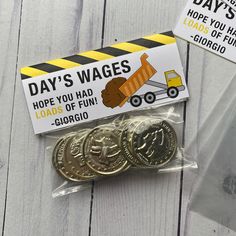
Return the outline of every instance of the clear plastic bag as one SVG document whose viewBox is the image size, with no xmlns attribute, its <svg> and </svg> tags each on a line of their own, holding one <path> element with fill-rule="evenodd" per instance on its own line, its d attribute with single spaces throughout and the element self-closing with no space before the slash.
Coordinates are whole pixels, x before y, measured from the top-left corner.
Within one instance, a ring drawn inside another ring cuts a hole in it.
<svg viewBox="0 0 236 236">
<path fill-rule="evenodd" d="M 47 137 L 48 146 L 47 151 L 48 158 L 52 158 L 52 168 L 58 173 L 57 178 L 55 189 L 53 192 L 53 197 L 61 196 L 82 190 L 90 185 L 91 181 L 98 181 L 104 178 L 125 173 L 128 171 L 138 171 L 148 173 L 157 173 L 177 171 L 187 168 L 197 168 L 196 162 L 185 157 L 182 145 L 182 131 L 183 123 L 182 114 L 178 108 L 180 104 L 175 104 L 177 105 L 146 109 L 98 121 L 85 124 L 68 129 Z"/>
<path fill-rule="evenodd" d="M 4 164 L 3 163 L 0 159 L 0 170 L 2 168 Z"/>
<path fill-rule="evenodd" d="M 193 189 L 189 205 L 189 210 L 198 213 L 227 227 L 235 231 L 236 231 L 236 96 L 235 92 L 236 88 L 236 77 L 234 77 L 213 111 L 199 131 L 198 138 L 204 138 L 205 142 L 201 145 L 198 145 L 198 163 L 200 167 L 199 171 L 200 173 L 196 183 Z M 196 145 L 196 138 L 194 143 L 191 145 Z"/>
</svg>

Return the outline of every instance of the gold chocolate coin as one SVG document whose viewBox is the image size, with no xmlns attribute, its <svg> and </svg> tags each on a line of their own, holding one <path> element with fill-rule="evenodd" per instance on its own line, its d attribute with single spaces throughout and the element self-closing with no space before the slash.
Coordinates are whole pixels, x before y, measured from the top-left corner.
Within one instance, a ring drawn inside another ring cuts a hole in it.
<svg viewBox="0 0 236 236">
<path fill-rule="evenodd" d="M 111 175 L 116 174 L 123 171 L 127 169 L 127 165 L 129 165 L 121 148 L 120 143 L 121 131 L 112 126 L 101 126 L 92 130 L 87 136 L 84 141 L 83 146 L 83 154 L 85 158 L 87 165 L 94 171 L 99 174 L 104 175 Z"/>
</svg>

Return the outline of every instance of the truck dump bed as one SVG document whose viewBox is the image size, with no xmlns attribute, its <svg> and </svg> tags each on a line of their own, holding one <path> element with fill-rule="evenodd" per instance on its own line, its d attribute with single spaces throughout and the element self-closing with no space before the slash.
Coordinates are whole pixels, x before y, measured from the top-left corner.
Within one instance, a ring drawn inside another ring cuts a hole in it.
<svg viewBox="0 0 236 236">
<path fill-rule="evenodd" d="M 142 66 L 132 75 L 128 78 L 128 79 L 119 89 L 126 97 L 121 103 L 119 106 L 122 107 L 129 98 L 130 97 L 138 91 L 153 75 L 157 72 L 153 66 L 146 60 L 148 57 L 149 56 L 145 53 L 140 57 Z"/>
</svg>

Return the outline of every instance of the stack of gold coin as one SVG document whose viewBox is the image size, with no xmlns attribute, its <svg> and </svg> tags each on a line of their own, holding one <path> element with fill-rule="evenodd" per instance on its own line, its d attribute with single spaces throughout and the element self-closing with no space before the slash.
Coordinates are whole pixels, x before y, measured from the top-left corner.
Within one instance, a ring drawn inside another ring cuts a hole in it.
<svg viewBox="0 0 236 236">
<path fill-rule="evenodd" d="M 84 181 L 94 179 L 100 176 L 108 176 L 118 174 L 127 170 L 131 167 L 150 168 L 158 168 L 162 167 L 172 160 L 176 154 L 177 148 L 177 138 L 176 133 L 172 126 L 166 121 L 140 117 L 138 118 L 130 119 L 123 122 L 118 126 L 112 125 L 103 125 L 90 130 L 84 130 L 71 133 L 59 139 L 56 144 L 53 151 L 53 164 L 59 174 L 68 180 L 75 181 Z"/>
</svg>

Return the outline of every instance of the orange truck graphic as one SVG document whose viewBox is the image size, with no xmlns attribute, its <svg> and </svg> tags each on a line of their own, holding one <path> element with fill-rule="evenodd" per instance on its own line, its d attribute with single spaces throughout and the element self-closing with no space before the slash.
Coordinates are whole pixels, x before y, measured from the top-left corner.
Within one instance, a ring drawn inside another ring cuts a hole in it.
<svg viewBox="0 0 236 236">
<path fill-rule="evenodd" d="M 118 105 L 121 107 L 128 101 L 129 97 L 130 97 L 140 89 L 153 75 L 157 72 L 153 66 L 146 60 L 148 57 L 149 56 L 145 53 L 140 58 L 142 66 L 132 75 L 129 78 L 119 89 L 125 96 L 125 99 Z"/>
<path fill-rule="evenodd" d="M 106 88 L 102 92 L 103 102 L 105 106 L 113 108 L 117 106 L 122 107 L 126 102 L 130 102 L 131 106 L 138 107 L 142 104 L 143 100 L 147 103 L 151 104 L 160 99 L 156 96 L 163 94 L 167 94 L 168 98 L 176 98 L 179 94 L 179 92 L 185 90 L 185 86 L 183 85 L 181 76 L 174 70 L 166 71 L 164 74 L 166 83 L 162 83 L 150 80 L 158 71 L 147 61 L 148 56 L 145 52 L 140 58 L 141 62 L 141 67 L 130 76 L 127 80 L 122 77 L 114 79 L 107 83 Z M 157 88 L 157 91 L 153 92 L 150 91 L 144 94 L 140 95 L 135 95 L 136 92 L 145 85 L 148 85 Z"/>
</svg>

